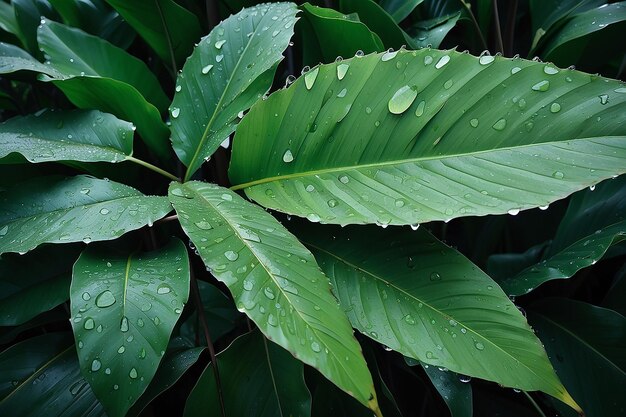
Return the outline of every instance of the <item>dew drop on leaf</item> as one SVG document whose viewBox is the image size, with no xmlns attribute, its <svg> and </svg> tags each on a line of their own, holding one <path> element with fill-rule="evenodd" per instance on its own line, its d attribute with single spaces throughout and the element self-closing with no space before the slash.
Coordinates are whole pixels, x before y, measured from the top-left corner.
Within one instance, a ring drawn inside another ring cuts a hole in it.
<svg viewBox="0 0 626 417">
<path fill-rule="evenodd" d="M 201 71 L 203 75 L 204 74 L 208 74 L 213 67 L 213 65 L 211 64 L 204 66 Z"/>
<path fill-rule="evenodd" d="M 446 65 L 450 60 L 450 56 L 448 55 L 443 55 L 435 65 L 435 69 L 439 69 Z"/>
<path fill-rule="evenodd" d="M 237 260 L 239 256 L 238 253 L 231 250 L 224 252 L 224 256 L 230 261 L 234 261 Z"/>
<path fill-rule="evenodd" d="M 542 80 L 531 87 L 532 90 L 534 91 L 545 92 L 549 90 L 550 85 L 549 81 L 546 80 Z"/>
<path fill-rule="evenodd" d="M 401 114 L 405 112 L 412 104 L 415 100 L 417 96 L 417 88 L 406 85 L 396 91 L 388 103 L 388 107 L 389 111 L 393 114 Z"/>
<path fill-rule="evenodd" d="M 101 367 L 102 365 L 100 360 L 98 359 L 94 359 L 92 362 L 91 366 L 91 370 L 92 372 L 96 372 L 101 369 Z"/>
<path fill-rule="evenodd" d="M 315 82 L 319 72 L 319 67 L 305 73 L 304 77 L 305 85 L 307 89 L 307 90 L 311 90 Z"/>
<path fill-rule="evenodd" d="M 552 113 L 558 113 L 561 109 L 561 107 L 559 103 L 552 103 L 550 107 L 551 114 Z"/>
<path fill-rule="evenodd" d="M 294 159 L 294 157 L 291 151 L 292 150 L 287 149 L 283 155 L 283 162 L 288 163 L 292 162 Z"/>
<path fill-rule="evenodd" d="M 166 284 L 160 284 L 157 289 L 157 293 L 162 295 L 170 293 L 172 290 L 170 286 Z"/>
<path fill-rule="evenodd" d="M 117 301 L 111 291 L 107 290 L 106 290 L 99 294 L 96 298 L 96 306 L 101 307 L 99 308 L 104 308 L 108 307 L 112 305 Z"/>
<path fill-rule="evenodd" d="M 345 76 L 349 68 L 349 64 L 341 63 L 339 64 L 338 64 L 336 69 L 337 73 L 337 76 L 338 80 L 342 80 Z"/>
<path fill-rule="evenodd" d="M 501 131 L 505 129 L 507 123 L 506 120 L 506 119 L 502 118 L 503 119 L 500 119 L 492 126 L 494 130 Z"/>
</svg>

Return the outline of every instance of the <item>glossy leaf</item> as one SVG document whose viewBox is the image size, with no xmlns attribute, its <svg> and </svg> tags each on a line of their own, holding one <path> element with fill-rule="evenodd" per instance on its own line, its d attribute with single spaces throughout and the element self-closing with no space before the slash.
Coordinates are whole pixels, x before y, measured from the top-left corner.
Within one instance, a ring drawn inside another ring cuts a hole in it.
<svg viewBox="0 0 626 417">
<path fill-rule="evenodd" d="M 359 50 L 367 53 L 381 51 L 385 49 L 383 44 L 379 37 L 364 24 L 332 9 L 317 7 L 306 3 L 301 7 L 304 13 L 302 19 L 297 25 L 305 27 L 302 38 L 304 61 L 313 65 L 319 62 L 331 62 L 340 57 L 353 57 Z M 336 42 L 339 38 L 342 42 Z"/>
<path fill-rule="evenodd" d="M 182 342 L 180 338 L 176 338 L 170 342 L 170 346 L 166 352 L 161 365 L 158 369 L 152 381 L 144 393 L 128 412 L 127 417 L 140 415 L 144 408 L 149 405 L 152 401 L 175 384 L 198 360 L 205 348 L 189 346 Z"/>
<path fill-rule="evenodd" d="M 0 42 L 0 74 L 4 74 L 11 73 L 23 70 L 38 72 L 54 77 L 59 77 L 62 75 L 52 67 L 41 63 L 25 51 L 18 47 L 10 44 Z"/>
<path fill-rule="evenodd" d="M 606 5 L 577 14 L 567 21 L 563 27 L 547 41 L 543 49 L 542 55 L 548 59 L 557 53 L 559 48 L 563 47 L 566 43 L 604 29 L 614 24 L 626 21 L 626 2 L 620 2 Z"/>
<path fill-rule="evenodd" d="M 45 111 L 32 115 L 22 117 L 18 116 L 0 124 L 0 159 L 16 152 L 22 155 L 30 162 L 69 161 L 96 162 L 120 162 L 132 154 L 133 125 L 120 120 L 111 115 L 96 111 L 75 111 Z"/>
<path fill-rule="evenodd" d="M 622 393 L 626 382 L 626 319 L 618 313 L 575 300 L 548 298 L 532 306 L 528 311 L 530 321 L 544 343 L 558 374 L 572 395 L 577 400 L 588 417 L 620 416 L 626 409 L 626 399 Z M 603 381 L 595 385 L 589 381 Z"/>
<path fill-rule="evenodd" d="M 189 179 L 201 165 L 235 129 L 242 112 L 246 110 L 271 87 L 276 65 L 280 62 L 292 36 L 298 10 L 293 3 L 275 3 L 248 8 L 227 19 L 214 28 L 209 35 L 203 38 L 187 61 L 177 81 L 176 93 L 170 108 L 173 147 L 181 161 L 188 167 L 185 179 Z"/>
<path fill-rule="evenodd" d="M 49 176 L 22 182 L 0 192 L 0 253 L 11 252 L 28 252 L 43 243 L 54 243 L 87 242 L 115 239 L 127 232 L 147 225 L 166 215 L 172 208 L 165 197 L 147 196 L 128 186 L 110 181 L 84 176 L 67 177 Z"/>
<path fill-rule="evenodd" d="M 190 54 L 194 43 L 200 38 L 201 28 L 196 16 L 172 0 L 135 0 L 131 1 L 123 0 L 106 0 L 106 2 L 116 9 L 150 46 L 164 62 L 170 63 L 173 55 L 176 62 L 180 62 Z M 173 52 L 169 51 L 171 47 Z"/>
<path fill-rule="evenodd" d="M 508 295 L 520 295 L 528 293 L 543 283 L 555 279 L 564 279 L 572 277 L 575 273 L 584 268 L 593 265 L 602 258 L 610 247 L 626 239 L 626 175 L 614 180 L 609 180 L 593 186 L 594 191 L 588 190 L 574 195 L 553 241 L 544 253 L 541 260 L 535 264 L 526 268 L 517 274 L 498 281 Z"/>
<path fill-rule="evenodd" d="M 11 0 L 15 15 L 15 20 L 18 26 L 18 31 L 16 34 L 20 39 L 23 45 L 30 53 L 35 54 L 39 53 L 37 41 L 37 28 L 42 17 L 46 17 L 55 19 L 57 16 L 48 0 Z"/>
<path fill-rule="evenodd" d="M 53 7 L 61 16 L 65 24 L 75 27 L 102 38 L 121 48 L 126 49 L 131 45 L 135 38 L 135 33 L 122 16 L 108 6 L 104 0 L 82 0 L 78 1 L 56 0 L 49 0 Z"/>
<path fill-rule="evenodd" d="M 334 291 L 353 326 L 367 336 L 405 355 L 429 364 L 447 368 L 453 371 L 497 382 L 503 385 L 528 390 L 540 390 L 576 407 L 556 376 L 540 343 L 519 311 L 494 282 L 461 254 L 437 240 L 425 230 L 390 233 L 378 228 L 350 228 L 329 230 L 323 234 L 317 234 L 309 227 L 299 235 L 301 240 L 312 249 L 322 269 L 331 279 Z M 376 242 L 376 250 L 372 249 L 372 242 Z"/>
<path fill-rule="evenodd" d="M 191 239 L 207 267 L 214 276 L 229 287 L 238 309 L 250 317 L 268 338 L 282 346 L 303 362 L 316 368 L 336 385 L 375 410 L 377 406 L 371 377 L 349 323 L 331 294 L 328 280 L 320 271 L 311 253 L 273 217 L 259 207 L 247 202 L 230 190 L 209 183 L 189 182 L 185 184 L 171 183 L 169 194 L 184 231 Z"/>
<path fill-rule="evenodd" d="M 479 58 L 456 52 L 423 49 L 371 55 L 341 62 L 349 67 L 344 78 L 337 79 L 338 63 L 315 67 L 315 81 L 302 77 L 288 88 L 255 105 L 237 128 L 229 174 L 234 189 L 244 189 L 248 196 L 266 207 L 324 222 L 343 224 L 366 223 L 411 224 L 471 215 L 502 214 L 548 204 L 586 186 L 626 171 L 626 125 L 623 117 L 626 106 L 626 87 L 619 82 L 532 61 L 485 56 Z"/>
<path fill-rule="evenodd" d="M 391 15 L 398 24 L 407 17 L 423 0 L 381 0 L 379 3 L 381 7 L 385 9 L 387 13 Z"/>
<path fill-rule="evenodd" d="M 463 12 L 460 10 L 452 13 L 434 17 L 420 21 L 414 24 L 408 31 L 412 35 L 415 45 L 422 48 L 430 45 L 433 47 L 438 48 L 447 34 L 455 27 Z"/>
<path fill-rule="evenodd" d="M 15 16 L 14 8 L 11 4 L 4 2 L 0 2 L 0 29 L 18 37 L 19 33 L 19 28 Z"/>
<path fill-rule="evenodd" d="M 337 0 L 337 10 L 345 14 L 356 13 L 361 21 L 380 37 L 387 48 L 394 48 L 398 49 L 407 44 L 411 44 L 411 40 L 395 22 L 393 18 L 380 6 L 375 2 L 371 0 Z"/>
<path fill-rule="evenodd" d="M 288 352 L 265 339 L 261 333 L 255 332 L 237 338 L 225 351 L 218 355 L 218 362 L 221 378 L 221 386 L 226 416 L 253 416 L 257 417 L 282 416 L 310 416 L 310 395 L 305 384 L 302 363 L 293 358 Z M 187 400 L 184 413 L 184 417 L 193 417 L 203 415 L 221 415 L 220 402 L 217 395 L 217 387 L 213 367 L 209 364 L 204 371 Z"/>
<path fill-rule="evenodd" d="M 124 416 L 130 407 L 146 389 L 155 374 L 167 347 L 171 332 L 188 298 L 190 274 L 186 248 L 180 241 L 174 240 L 167 246 L 151 252 L 122 253 L 99 246 L 89 247 L 82 254 L 74 266 L 71 289 L 71 303 L 72 323 L 81 369 L 110 417 Z"/>
<path fill-rule="evenodd" d="M 7 416 L 36 417 L 43 415 L 65 417 L 99 417 L 103 415 L 102 406 L 95 397 L 89 385 L 81 374 L 76 357 L 75 347 L 71 342 L 71 335 L 63 333 L 51 333 L 32 338 L 12 346 L 0 354 L 0 373 L 2 377 L 0 388 L 0 413 Z"/>
</svg>

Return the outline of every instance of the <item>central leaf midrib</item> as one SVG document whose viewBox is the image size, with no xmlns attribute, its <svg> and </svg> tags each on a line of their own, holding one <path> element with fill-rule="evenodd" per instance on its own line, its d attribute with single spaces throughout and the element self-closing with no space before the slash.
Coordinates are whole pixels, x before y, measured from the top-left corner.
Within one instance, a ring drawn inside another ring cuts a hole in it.
<svg viewBox="0 0 626 417">
<path fill-rule="evenodd" d="M 319 247 L 311 243 L 302 241 L 307 245 L 334 258 L 347 266 L 363 273 L 385 284 L 408 297 L 421 303 L 425 306 L 429 308 L 434 312 L 445 317 L 453 317 L 437 309 L 426 302 L 407 292 L 403 289 L 375 274 L 349 262 L 341 257 L 333 253 Z M 545 379 L 536 373 L 533 369 L 529 368 L 526 364 L 514 357 L 494 342 L 474 330 L 470 327 L 464 324 L 455 317 L 455 321 L 459 324 L 463 326 L 469 331 L 479 338 L 487 342 L 506 355 L 521 364 L 541 380 Z M 561 390 L 557 388 L 557 392 L 561 392 Z"/>
<path fill-rule="evenodd" d="M 554 146 L 557 144 L 564 144 L 583 141 L 618 138 L 626 138 L 623 136 L 606 136 L 578 138 L 560 141 L 535 143 L 518 146 L 511 146 L 464 153 L 419 157 L 356 165 L 350 165 L 321 169 L 306 171 L 263 178 L 235 185 L 229 188 L 234 191 L 276 181 L 289 180 L 319 175 L 336 173 L 369 168 L 378 168 L 409 163 L 443 160 L 451 158 L 470 157 L 483 154 L 511 150 L 516 150 L 535 147 L 548 146 Z"/>
</svg>

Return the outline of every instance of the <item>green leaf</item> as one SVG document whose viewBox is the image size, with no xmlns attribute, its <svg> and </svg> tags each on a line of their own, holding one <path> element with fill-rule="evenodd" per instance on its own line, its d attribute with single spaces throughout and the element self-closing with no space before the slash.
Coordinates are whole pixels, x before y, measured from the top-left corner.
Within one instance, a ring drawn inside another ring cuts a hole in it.
<svg viewBox="0 0 626 417">
<path fill-rule="evenodd" d="M 32 115 L 22 117 L 18 116 L 0 124 L 0 159 L 16 152 L 22 155 L 29 161 L 33 163 L 66 160 L 88 162 L 120 162 L 132 154 L 133 124 L 122 121 L 111 115 L 96 111 L 73 110 L 75 111 L 45 111 Z"/>
<path fill-rule="evenodd" d="M 135 32 L 128 24 L 120 14 L 108 7 L 105 1 L 101 0 L 84 0 L 78 1 L 56 0 L 49 0 L 56 11 L 60 14 L 63 19 L 64 23 L 70 26 L 79 28 L 87 32 L 100 37 L 123 49 L 127 49 L 135 39 Z"/>
<path fill-rule="evenodd" d="M 66 301 L 69 297 L 70 273 L 72 265 L 78 256 L 79 249 L 78 245 L 58 245 L 42 248 L 26 255 L 8 254 L 0 258 L 0 308 L 0 326 L 14 326 L 22 324 L 38 315 L 51 309 Z"/>
<path fill-rule="evenodd" d="M 276 345 L 267 341 L 260 332 L 254 332 L 238 338 L 224 351 L 217 356 L 221 379 L 221 386 L 226 416 L 253 416 L 257 417 L 284 416 L 310 416 L 310 395 L 305 384 L 302 363 L 293 358 L 289 353 Z M 221 415 L 220 404 L 217 393 L 217 388 L 213 367 L 209 363 L 188 398 L 184 412 L 184 417 L 193 417 L 203 415 Z"/>
<path fill-rule="evenodd" d="M 99 38 L 55 22 L 45 21 L 38 30 L 38 41 L 52 67 L 64 75 L 60 77 L 43 77 L 43 81 L 51 81 L 62 90 L 71 102 L 80 108 L 95 108 L 133 122 L 149 148 L 165 161 L 169 155 L 169 145 L 167 141 L 169 131 L 161 119 L 158 109 L 164 110 L 169 100 L 162 90 L 158 81 L 143 62 L 124 51 Z"/>
<path fill-rule="evenodd" d="M 328 280 L 320 271 L 311 253 L 273 217 L 259 207 L 247 202 L 230 190 L 211 184 L 196 182 L 171 183 L 169 194 L 183 228 L 197 249 L 205 264 L 216 278 L 229 287 L 238 309 L 248 315 L 268 338 L 282 346 L 303 362 L 316 368 L 335 384 L 375 411 L 377 406 L 371 377 L 349 323 L 331 294 Z"/>
<path fill-rule="evenodd" d="M 84 176 L 67 177 L 47 176 L 22 182 L 0 192 L 0 253 L 11 252 L 28 252 L 43 243 L 54 243 L 87 242 L 115 239 L 127 232 L 150 224 L 164 216 L 171 210 L 171 206 L 165 197 L 147 196 L 128 186 L 110 181 Z"/>
<path fill-rule="evenodd" d="M 412 35 L 412 37 L 416 46 L 422 48 L 430 45 L 433 47 L 438 48 L 447 34 L 455 27 L 462 14 L 462 10 L 459 11 L 439 16 L 434 17 L 417 22 L 407 31 Z"/>
<path fill-rule="evenodd" d="M 4 74 L 11 73 L 22 70 L 32 71 L 46 74 L 52 77 L 59 77 L 62 75 L 49 65 L 41 63 L 25 51 L 18 47 L 7 43 L 0 42 L 0 74 Z"/>
<path fill-rule="evenodd" d="M 516 275 L 510 275 L 498 282 L 507 294 L 516 296 L 526 294 L 545 282 L 555 279 L 567 279 L 583 268 L 593 265 L 604 256 L 610 247 L 626 239 L 626 175 L 613 180 L 608 180 L 592 187 L 594 191 L 588 190 L 574 195 L 554 239 L 539 262 L 524 269 Z"/>
<path fill-rule="evenodd" d="M 188 167 L 185 180 L 189 179 L 201 165 L 235 129 L 241 112 L 245 111 L 269 89 L 272 83 L 276 66 L 283 58 L 282 53 L 287 47 L 292 36 L 298 10 L 294 3 L 274 3 L 245 9 L 217 25 L 209 35 L 202 39 L 187 61 L 177 81 L 176 93 L 170 108 L 173 147 L 181 161 Z"/>
<path fill-rule="evenodd" d="M 164 62 L 170 63 L 173 55 L 176 62 L 179 63 L 191 53 L 194 44 L 200 37 L 202 30 L 196 16 L 172 0 L 135 0 L 131 1 L 121 0 L 107 0 L 105 1 L 119 12 L 124 18 L 139 34 Z"/>
<path fill-rule="evenodd" d="M 63 333 L 51 333 L 32 338 L 12 346 L 0 354 L 0 372 L 2 379 L 0 386 L 0 414 L 8 416 L 36 417 L 45 415 L 63 417 L 99 417 L 103 415 L 102 406 L 95 397 L 90 387 L 81 374 L 76 357 L 75 348 L 71 341 L 71 335 Z"/>
<path fill-rule="evenodd" d="M 303 13 L 303 19 L 299 22 L 299 26 L 305 25 L 305 31 L 302 37 L 304 61 L 311 64 L 317 63 L 320 59 L 324 62 L 332 62 L 338 57 L 353 57 L 358 50 L 368 53 L 385 50 L 383 43 L 377 35 L 369 30 L 367 26 L 358 21 L 351 20 L 346 16 L 332 9 L 317 7 L 306 3 L 301 6 Z M 341 43 L 337 41 L 341 37 Z"/>
<path fill-rule="evenodd" d="M 152 379 L 165 352 L 171 332 L 189 295 L 190 270 L 185 245 L 178 240 L 173 240 L 169 245 L 151 252 L 122 253 L 102 246 L 89 247 L 81 255 L 74 267 L 70 292 L 71 298 L 72 326 L 77 345 L 81 370 L 110 417 L 124 416 L 130 407 L 146 389 Z"/>
<path fill-rule="evenodd" d="M 479 58 L 457 52 L 422 49 L 370 55 L 341 62 L 350 66 L 343 80 L 337 79 L 338 63 L 315 67 L 315 81 L 302 77 L 289 87 L 256 104 L 240 124 L 235 137 L 229 175 L 235 190 L 244 189 L 248 197 L 267 207 L 314 220 L 342 224 L 364 223 L 411 224 L 464 216 L 511 213 L 548 204 L 586 186 L 626 171 L 626 124 L 624 120 L 626 105 L 626 87 L 620 82 L 532 61 L 485 56 Z"/>
<path fill-rule="evenodd" d="M 389 233 L 379 228 L 336 228 L 317 234 L 310 225 L 307 232 L 300 235 L 301 240 L 312 249 L 322 269 L 330 277 L 334 291 L 353 326 L 367 336 L 405 355 L 429 364 L 447 368 L 453 371 L 497 382 L 502 385 L 528 390 L 541 390 L 576 408 L 574 403 L 557 378 L 539 341 L 515 306 L 492 280 L 458 252 L 437 240 L 424 230 Z M 376 242 L 376 250 L 372 249 L 372 242 Z"/>
<path fill-rule="evenodd" d="M 195 347 L 186 345 L 179 337 L 170 341 L 170 346 L 163 357 L 162 364 L 158 369 L 152 381 L 144 393 L 128 412 L 127 416 L 130 417 L 140 415 L 144 408 L 148 406 L 152 401 L 175 384 L 198 360 L 205 348 L 201 347 Z"/>
<path fill-rule="evenodd" d="M 543 48 L 542 56 L 550 59 L 557 54 L 559 49 L 569 42 L 574 40 L 604 29 L 614 24 L 626 21 L 626 2 L 612 3 L 614 4 L 605 5 L 572 16 L 562 28 L 548 40 Z"/>
<path fill-rule="evenodd" d="M 620 416 L 626 408 L 626 400 L 622 393 L 626 382 L 626 319 L 619 313 L 578 301 L 558 298 L 548 298 L 533 305 L 528 311 L 529 320 L 544 343 L 558 374 L 571 394 L 580 403 L 587 417 Z M 602 381 L 601 384 L 590 383 L 590 381 Z"/>
<path fill-rule="evenodd" d="M 40 53 L 37 42 L 37 29 L 43 16 L 54 20 L 57 16 L 48 0 L 12 0 L 11 4 L 13 7 L 15 15 L 15 20 L 18 26 L 18 33 L 16 33 L 22 44 L 30 53 L 36 54 Z"/>
<path fill-rule="evenodd" d="M 0 29 L 16 36 L 16 37 L 20 35 L 18 24 L 15 15 L 13 6 L 11 4 L 4 2 L 0 2 Z"/>
<path fill-rule="evenodd" d="M 616 311 L 626 317 L 626 305 L 623 301 L 626 296 L 626 264 L 624 264 L 615 275 L 611 286 L 602 302 L 602 307 Z"/>
<path fill-rule="evenodd" d="M 372 0 L 337 0 L 337 10 L 345 14 L 357 13 L 360 20 L 381 38 L 386 47 L 399 49 L 404 45 L 411 43 L 411 40 L 384 9 Z"/>
<path fill-rule="evenodd" d="M 379 3 L 382 8 L 393 17 L 396 22 L 399 23 L 407 17 L 423 0 L 381 0 Z"/>
<path fill-rule="evenodd" d="M 206 321 L 209 329 L 211 338 L 214 344 L 222 336 L 234 329 L 239 318 L 243 317 L 235 308 L 231 300 L 219 289 L 215 286 L 202 281 L 197 281 L 198 287 Z M 196 340 L 196 329 L 198 325 L 198 319 L 197 312 L 193 312 L 182 324 L 180 330 L 180 334 L 190 340 Z M 204 344 L 205 341 L 203 333 L 197 338 Z"/>
</svg>

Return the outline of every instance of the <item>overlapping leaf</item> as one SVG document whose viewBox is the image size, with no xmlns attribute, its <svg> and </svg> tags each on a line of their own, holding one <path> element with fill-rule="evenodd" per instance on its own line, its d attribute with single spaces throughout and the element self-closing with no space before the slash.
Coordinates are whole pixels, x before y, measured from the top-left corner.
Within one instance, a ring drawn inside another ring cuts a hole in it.
<svg viewBox="0 0 626 417">
<path fill-rule="evenodd" d="M 227 349 L 218 355 L 218 361 L 221 378 L 221 390 L 223 396 L 226 416 L 253 416 L 263 417 L 300 416 L 304 417 L 310 415 L 310 395 L 304 381 L 303 365 L 283 349 L 266 340 L 259 331 L 237 338 Z M 184 417 L 193 417 L 201 415 L 221 415 L 218 388 L 212 366 L 208 365 L 189 396 L 185 408 Z"/>
<path fill-rule="evenodd" d="M 576 408 L 575 403 L 557 378 L 543 348 L 522 315 L 499 287 L 486 275 L 459 253 L 438 241 L 426 231 L 386 233 L 380 228 L 366 230 L 362 228 L 334 229 L 323 234 L 313 232 L 313 227 L 298 235 L 312 249 L 322 268 L 330 278 L 335 292 L 354 327 L 371 338 L 405 355 L 429 364 L 444 367 L 456 372 L 498 382 L 503 385 L 528 390 L 541 390 Z M 376 242 L 376 250 L 372 250 L 372 242 Z"/>
<path fill-rule="evenodd" d="M 372 380 L 349 322 L 331 294 L 328 280 L 321 272 L 311 253 L 273 217 L 259 207 L 249 203 L 233 192 L 216 185 L 198 182 L 190 182 L 183 184 L 171 183 L 169 194 L 183 228 L 212 274 L 229 287 L 238 309 L 248 315 L 268 338 L 288 350 L 300 360 L 316 368 L 335 384 L 375 411 L 377 407 Z"/>
<path fill-rule="evenodd" d="M 16 117 L 0 124 L 0 159 L 14 153 L 19 153 L 30 162 L 66 161 L 99 162 L 120 162 L 132 154 L 133 144 L 133 129 L 132 124 L 118 119 L 114 116 L 97 111 L 46 111 L 23 117 Z"/>
<path fill-rule="evenodd" d="M 172 208 L 166 197 L 147 196 L 128 186 L 110 181 L 81 176 L 67 178 L 55 176 L 49 176 L 24 181 L 0 192 L 0 253 L 9 252 L 26 252 L 43 243 L 54 243 L 87 242 L 115 239 L 127 232 L 147 225 L 166 215 Z"/>
<path fill-rule="evenodd" d="M 172 144 L 179 158 L 188 168 L 186 179 L 190 178 L 201 165 L 235 129 L 241 112 L 245 111 L 267 91 L 272 83 L 276 66 L 283 58 L 282 53 L 287 47 L 293 33 L 297 10 L 294 3 L 274 3 L 247 8 L 225 20 L 213 29 L 209 35 L 203 38 L 187 61 L 177 81 L 176 93 L 170 108 L 172 123 Z"/>
<path fill-rule="evenodd" d="M 362 223 L 409 224 L 473 215 L 516 213 L 523 209 L 542 206 L 602 180 L 626 171 L 626 86 L 620 82 L 532 61 L 487 56 L 477 57 L 456 52 L 423 49 L 418 51 L 399 51 L 353 58 L 340 64 L 320 65 L 290 86 L 254 106 L 237 129 L 229 175 L 235 189 L 244 189 L 247 195 L 264 206 L 319 221 L 342 224 Z"/>
<path fill-rule="evenodd" d="M 84 251 L 74 266 L 71 288 L 71 300 L 72 324 L 82 371 L 110 417 L 124 416 L 130 407 L 146 389 L 154 375 L 167 347 L 171 332 L 189 295 L 189 263 L 185 246 L 182 242 L 175 240 L 168 245 L 152 252 L 119 253 L 111 248 L 90 247 Z"/>
</svg>

